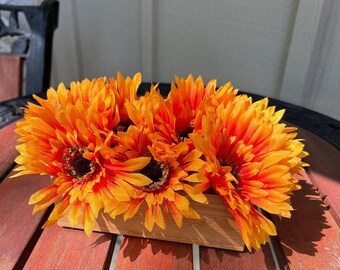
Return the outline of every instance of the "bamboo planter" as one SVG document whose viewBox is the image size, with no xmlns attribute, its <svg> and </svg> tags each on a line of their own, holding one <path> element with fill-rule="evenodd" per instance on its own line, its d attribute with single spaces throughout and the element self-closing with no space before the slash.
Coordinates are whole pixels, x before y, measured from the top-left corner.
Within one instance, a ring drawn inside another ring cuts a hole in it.
<svg viewBox="0 0 340 270">
<path fill-rule="evenodd" d="M 184 218 L 182 228 L 178 228 L 170 213 L 166 218 L 166 231 L 155 225 L 151 233 L 144 226 L 144 219 L 145 207 L 142 205 L 137 214 L 131 219 L 124 222 L 123 217 L 119 216 L 114 220 L 105 213 L 100 213 L 93 227 L 93 231 L 103 232 L 148 238 L 205 246 L 210 247 L 226 249 L 238 251 L 243 251 L 244 244 L 236 223 L 233 217 L 227 210 L 224 204 L 216 194 L 206 194 L 210 204 L 202 204 L 191 201 L 190 205 L 200 214 L 201 220 L 188 219 Z M 71 227 L 66 216 L 58 221 L 58 225 L 66 227 Z M 74 228 L 83 229 L 82 225 L 78 224 Z"/>
</svg>

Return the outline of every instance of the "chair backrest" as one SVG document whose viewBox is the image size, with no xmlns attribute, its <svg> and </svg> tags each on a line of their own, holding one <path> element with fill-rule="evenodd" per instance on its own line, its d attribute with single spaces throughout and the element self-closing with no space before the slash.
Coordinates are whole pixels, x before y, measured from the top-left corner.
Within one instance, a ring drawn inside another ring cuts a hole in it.
<svg viewBox="0 0 340 270">
<path fill-rule="evenodd" d="M 44 91 L 50 86 L 51 63 L 53 35 L 58 24 L 59 4 L 58 0 L 45 0 L 38 6 L 26 6 L 0 5 L 0 22 L 0 38 L 8 37 L 15 40 L 12 44 L 9 52 L 0 52 L 0 101 L 17 97 L 23 95 L 27 95 Z M 8 15 L 5 21 L 5 15 Z M 15 71 L 17 75 L 14 77 Z M 20 88 L 13 88 L 16 86 Z"/>
</svg>

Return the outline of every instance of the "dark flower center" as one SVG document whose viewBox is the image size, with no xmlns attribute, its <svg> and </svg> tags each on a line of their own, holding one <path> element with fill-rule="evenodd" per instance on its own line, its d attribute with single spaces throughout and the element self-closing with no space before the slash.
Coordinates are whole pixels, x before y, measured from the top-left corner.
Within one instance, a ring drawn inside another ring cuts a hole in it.
<svg viewBox="0 0 340 270">
<path fill-rule="evenodd" d="M 128 128 L 132 123 L 129 119 L 128 121 L 124 122 L 119 122 L 118 125 L 116 125 L 114 129 L 112 130 L 117 133 L 118 132 L 126 132 Z"/>
<path fill-rule="evenodd" d="M 191 120 L 190 123 L 189 127 L 185 130 L 181 132 L 178 136 L 181 141 L 184 141 L 185 139 L 189 138 L 189 134 L 193 132 L 194 130 L 194 120 Z"/>
<path fill-rule="evenodd" d="M 230 173 L 239 181 L 239 176 L 240 178 L 239 171 L 239 166 L 237 162 L 233 162 L 220 158 L 218 158 L 218 160 L 220 164 L 220 166 L 227 166 L 231 167 L 231 169 Z M 236 190 L 238 190 L 240 189 L 239 186 L 237 182 L 232 182 L 232 183 Z"/>
<path fill-rule="evenodd" d="M 158 190 L 167 182 L 169 174 L 169 168 L 168 164 L 164 163 L 157 162 L 156 160 L 152 159 L 149 164 L 138 172 L 150 178 L 153 182 L 150 184 L 146 186 L 140 187 L 142 190 L 151 192 L 157 190 Z"/>
<path fill-rule="evenodd" d="M 84 152 L 85 154 L 86 148 L 75 146 L 67 148 L 62 157 L 63 162 L 63 166 L 67 175 L 73 178 L 74 181 L 86 180 L 90 180 L 95 174 L 98 170 L 98 165 L 90 160 L 83 157 Z"/>
<path fill-rule="evenodd" d="M 123 124 L 118 124 L 114 129 L 115 132 L 119 132 L 117 131 L 123 132 L 127 131 L 127 126 Z"/>
</svg>

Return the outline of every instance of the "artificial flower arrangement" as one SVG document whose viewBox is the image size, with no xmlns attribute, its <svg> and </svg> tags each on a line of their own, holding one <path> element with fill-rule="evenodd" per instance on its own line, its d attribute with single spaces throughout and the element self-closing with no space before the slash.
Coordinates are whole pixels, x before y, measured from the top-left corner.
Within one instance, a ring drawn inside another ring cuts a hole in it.
<svg viewBox="0 0 340 270">
<path fill-rule="evenodd" d="M 86 234 L 90 235 L 99 211 L 103 211 L 114 219 L 122 214 L 125 221 L 135 216 L 141 205 L 145 204 L 144 227 L 151 232 L 155 225 L 166 230 L 165 216 L 171 215 L 178 227 L 182 226 L 183 219 L 200 219 L 199 215 L 192 206 L 193 201 L 203 204 L 210 204 L 205 193 L 208 189 L 213 190 L 225 204 L 225 210 L 230 212 L 235 220 L 245 244 L 249 250 L 258 249 L 269 240 L 269 235 L 276 235 L 276 229 L 273 223 L 260 212 L 257 207 L 280 217 L 290 217 L 292 208 L 290 198 L 293 191 L 301 189 L 294 175 L 306 165 L 301 159 L 307 155 L 301 140 L 296 139 L 295 129 L 279 122 L 284 114 L 283 110 L 275 112 L 275 107 L 268 107 L 268 98 L 253 103 L 251 98 L 245 95 L 239 95 L 230 82 L 216 89 L 216 81 L 212 80 L 205 85 L 200 76 L 195 80 L 191 74 L 186 78 L 176 78 L 167 97 L 162 97 L 156 84 L 143 96 L 137 97 L 137 89 L 141 82 L 141 74 L 125 78 L 119 72 L 116 79 L 97 78 L 91 81 L 72 82 L 69 90 L 61 83 L 57 90 L 50 88 L 45 99 L 34 96 L 39 105 L 31 103 L 25 109 L 25 118 L 18 123 L 16 132 L 21 136 L 17 148 L 20 154 L 15 160 L 19 165 L 16 176 L 28 174 L 48 174 L 52 176 L 51 184 L 33 194 L 28 203 L 34 205 L 33 215 L 55 203 L 55 207 L 43 227 L 51 226 L 67 214 L 71 226 L 82 222 Z"/>
</svg>

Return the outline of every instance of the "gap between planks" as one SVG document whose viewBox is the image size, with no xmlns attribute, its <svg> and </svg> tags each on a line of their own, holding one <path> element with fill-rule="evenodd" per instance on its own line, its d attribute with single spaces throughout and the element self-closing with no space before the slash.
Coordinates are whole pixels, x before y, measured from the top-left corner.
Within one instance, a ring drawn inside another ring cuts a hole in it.
<svg viewBox="0 0 340 270">
<path fill-rule="evenodd" d="M 35 231 L 32 235 L 32 236 L 27 243 L 21 255 L 13 268 L 13 270 L 22 269 L 28 260 L 34 249 L 43 231 L 42 227 L 43 225 L 47 220 L 49 216 L 53 209 L 54 208 L 50 205 L 45 211 Z"/>
<path fill-rule="evenodd" d="M 121 247 L 123 235 L 122 234 L 118 234 L 116 239 L 110 265 L 109 268 L 109 270 L 115 270 L 119 253 Z M 200 259 L 200 246 L 195 244 L 192 244 L 193 262 L 193 270 L 201 270 Z"/>
<path fill-rule="evenodd" d="M 270 240 L 268 244 L 270 249 L 275 266 L 275 269 L 278 270 L 285 269 L 287 268 L 287 264 L 285 259 L 284 258 L 283 252 L 280 245 L 280 242 L 277 235 L 275 236 L 270 236 Z M 258 207 L 256 207 L 258 211 L 266 217 L 275 224 L 273 220 L 271 215 L 262 209 Z"/>
<path fill-rule="evenodd" d="M 120 235 L 117 235 L 112 256 L 110 265 L 109 270 L 115 270 L 116 268 L 117 260 L 119 253 L 122 241 L 123 234 L 122 236 L 122 234 L 118 234 Z"/>
<path fill-rule="evenodd" d="M 277 236 L 273 237 L 270 237 L 269 247 L 274 261 L 275 267 L 276 270 L 286 269 L 286 265 L 280 246 Z M 112 255 L 111 260 L 109 267 L 109 270 L 115 270 L 117 265 L 117 261 L 121 247 L 123 235 L 119 234 L 117 236 Z M 193 270 L 201 270 L 200 250 L 200 246 L 195 244 L 192 244 L 192 260 Z"/>
</svg>

